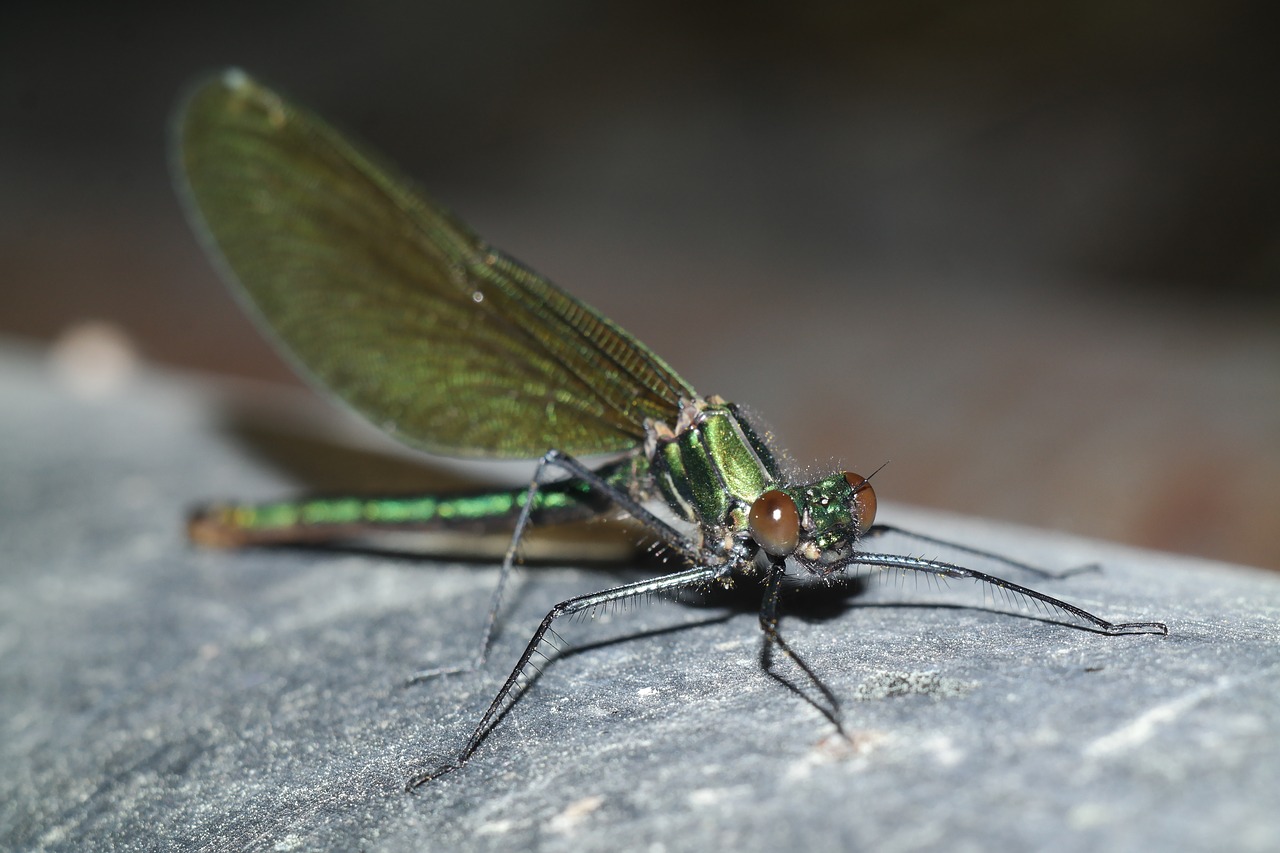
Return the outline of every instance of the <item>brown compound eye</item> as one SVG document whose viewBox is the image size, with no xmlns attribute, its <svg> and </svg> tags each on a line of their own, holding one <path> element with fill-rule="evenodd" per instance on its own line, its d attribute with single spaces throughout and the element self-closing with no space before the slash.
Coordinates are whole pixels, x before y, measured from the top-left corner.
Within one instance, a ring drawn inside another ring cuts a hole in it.
<svg viewBox="0 0 1280 853">
<path fill-rule="evenodd" d="M 798 511 L 791 497 L 779 490 L 769 490 L 760 495 L 753 503 L 749 515 L 749 532 L 753 540 L 770 555 L 777 557 L 789 556 L 796 548 L 799 542 L 800 522 Z"/>
<path fill-rule="evenodd" d="M 873 525 L 876 513 L 877 501 L 874 490 L 867 479 L 855 473 L 849 472 L 844 472 L 844 477 L 854 492 L 854 501 L 857 512 L 858 528 L 860 533 L 864 533 Z"/>
</svg>

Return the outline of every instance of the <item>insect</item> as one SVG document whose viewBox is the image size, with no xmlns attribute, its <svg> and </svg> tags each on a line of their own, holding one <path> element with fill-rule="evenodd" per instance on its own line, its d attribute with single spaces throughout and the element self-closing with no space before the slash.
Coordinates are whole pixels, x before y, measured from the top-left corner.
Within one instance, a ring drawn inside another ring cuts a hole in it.
<svg viewBox="0 0 1280 853">
<path fill-rule="evenodd" d="M 1038 574 L 1048 574 L 1007 558 L 875 523 L 876 495 L 868 479 L 846 470 L 804 482 L 785 473 L 766 436 L 735 405 L 715 396 L 701 397 L 657 355 L 605 317 L 485 242 L 382 161 L 238 70 L 230 70 L 194 89 L 182 107 L 175 128 L 175 169 L 194 227 L 242 301 L 303 373 L 402 442 L 436 454 L 538 459 L 528 488 L 469 495 L 326 499 L 210 506 L 193 516 L 189 530 L 197 543 L 230 546 L 329 540 L 377 528 L 503 530 L 513 531 L 474 665 L 422 673 L 422 678 L 483 665 L 502 590 L 528 527 L 614 513 L 626 515 L 684 564 L 678 571 L 565 600 L 547 613 L 475 728 L 453 759 L 408 779 L 410 789 L 465 765 L 508 705 L 556 619 L 618 601 L 658 593 L 751 583 L 761 586 L 759 617 L 766 649 L 779 649 L 828 697 L 821 681 L 779 633 L 780 591 L 790 563 L 800 574 L 827 580 L 856 568 L 897 570 L 979 582 L 1104 634 L 1168 633 L 1162 622 L 1113 623 L 1059 599 L 995 576 L 947 562 L 864 549 L 867 543 L 890 530 Z M 578 458 L 604 454 L 611 460 L 591 468 Z"/>
</svg>

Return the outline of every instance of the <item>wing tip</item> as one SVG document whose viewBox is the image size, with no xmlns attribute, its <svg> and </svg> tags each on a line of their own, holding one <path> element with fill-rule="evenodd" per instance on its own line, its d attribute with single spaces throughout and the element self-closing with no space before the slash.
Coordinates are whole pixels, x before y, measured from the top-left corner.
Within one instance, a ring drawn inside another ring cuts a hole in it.
<svg viewBox="0 0 1280 853">
<path fill-rule="evenodd" d="M 219 76 L 219 80 L 224 87 L 233 90 L 243 90 L 251 87 L 255 85 L 253 78 L 245 71 L 241 68 L 237 66 L 232 66 L 224 70 Z"/>
</svg>

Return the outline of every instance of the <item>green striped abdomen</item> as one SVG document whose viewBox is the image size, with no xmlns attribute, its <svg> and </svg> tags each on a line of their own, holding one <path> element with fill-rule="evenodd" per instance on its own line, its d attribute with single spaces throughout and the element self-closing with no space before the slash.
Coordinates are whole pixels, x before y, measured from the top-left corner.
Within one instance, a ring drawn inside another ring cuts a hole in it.
<svg viewBox="0 0 1280 853">
<path fill-rule="evenodd" d="M 464 494 L 379 497 L 328 497 L 254 504 L 215 505 L 199 510 L 189 521 L 189 534 L 196 543 L 210 547 L 237 547 L 272 544 L 329 542 L 387 531 L 443 531 L 481 535 L 512 530 L 528 493 L 526 488 Z M 543 485 L 535 494 L 531 520 L 536 524 L 558 524 L 598 516 L 607 506 L 607 501 L 574 480 Z M 628 461 L 601 473 L 617 478 Z"/>
</svg>

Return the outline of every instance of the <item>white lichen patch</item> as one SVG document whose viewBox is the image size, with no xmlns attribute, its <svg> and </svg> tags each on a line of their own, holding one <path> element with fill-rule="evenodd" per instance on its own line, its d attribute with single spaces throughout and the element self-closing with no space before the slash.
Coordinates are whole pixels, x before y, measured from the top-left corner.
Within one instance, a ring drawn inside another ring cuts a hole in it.
<svg viewBox="0 0 1280 853">
<path fill-rule="evenodd" d="M 945 677 L 933 672 L 893 672 L 887 671 L 875 674 L 866 680 L 853 691 L 852 698 L 861 701 L 877 701 L 896 697 L 916 695 L 929 696 L 939 700 L 957 698 L 968 694 L 976 687 L 976 683 Z"/>
</svg>

